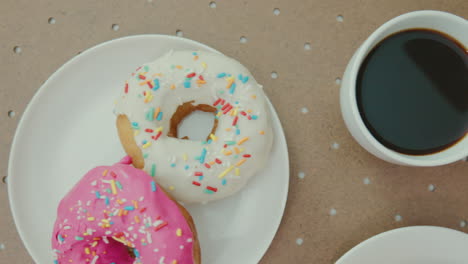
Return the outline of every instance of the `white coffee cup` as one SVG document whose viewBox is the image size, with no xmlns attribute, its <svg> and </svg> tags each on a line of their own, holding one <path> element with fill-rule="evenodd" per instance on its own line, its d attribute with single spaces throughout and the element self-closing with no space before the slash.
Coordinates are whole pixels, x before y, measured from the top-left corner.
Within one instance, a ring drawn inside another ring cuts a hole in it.
<svg viewBox="0 0 468 264">
<path fill-rule="evenodd" d="M 345 71 L 342 82 L 340 96 L 340 101 L 343 118 L 350 132 L 360 145 L 374 155 L 389 162 L 402 165 L 417 166 L 436 166 L 451 163 L 462 159 L 468 156 L 468 136 L 466 136 L 454 145 L 442 151 L 426 155 L 408 155 L 394 151 L 386 147 L 374 138 L 364 123 L 359 112 L 356 97 L 356 80 L 361 64 L 368 54 L 381 40 L 394 33 L 408 29 L 423 28 L 430 29 L 444 33 L 459 41 L 466 48 L 468 48 L 468 21 L 463 18 L 457 16 L 449 13 L 437 11 L 416 11 L 401 15 L 392 19 L 381 26 L 369 36 L 367 40 L 359 47 L 351 59 Z"/>
</svg>

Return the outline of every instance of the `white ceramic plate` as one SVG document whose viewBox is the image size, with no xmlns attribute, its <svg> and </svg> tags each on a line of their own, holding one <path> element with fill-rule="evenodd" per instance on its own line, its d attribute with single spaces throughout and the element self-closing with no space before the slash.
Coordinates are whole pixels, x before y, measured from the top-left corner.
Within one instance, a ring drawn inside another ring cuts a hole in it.
<svg viewBox="0 0 468 264">
<path fill-rule="evenodd" d="M 217 51 L 202 44 L 182 38 L 158 35 L 140 35 L 113 40 L 91 48 L 68 62 L 52 75 L 31 100 L 18 126 L 10 155 L 8 185 L 11 208 L 18 231 L 28 251 L 37 263 L 52 263 L 50 240 L 58 202 L 74 184 L 89 170 L 98 165 L 111 165 L 124 156 L 115 128 L 115 117 L 112 112 L 114 99 L 125 80 L 137 66 L 157 58 L 171 49 L 177 50 L 184 49 Z M 271 242 L 281 221 L 287 197 L 289 178 L 289 166 L 287 146 L 280 122 L 272 106 L 275 137 L 273 149 L 269 165 L 260 174 L 253 178 L 246 188 L 239 193 L 227 199 L 205 205 L 192 206 L 188 208 L 195 220 L 202 248 L 203 264 L 257 263 L 265 253 Z"/>
<path fill-rule="evenodd" d="M 363 242 L 352 249 L 336 262 L 336 264 L 464 264 L 468 263 L 468 235 L 458 231 L 446 228 L 429 226 L 416 226 L 392 230 L 373 237 Z"/>
</svg>

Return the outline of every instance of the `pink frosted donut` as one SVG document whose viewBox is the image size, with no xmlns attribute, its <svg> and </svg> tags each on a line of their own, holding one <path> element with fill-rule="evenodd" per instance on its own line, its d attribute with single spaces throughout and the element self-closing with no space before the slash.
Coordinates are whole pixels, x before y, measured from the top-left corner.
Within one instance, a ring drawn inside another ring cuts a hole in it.
<svg viewBox="0 0 468 264">
<path fill-rule="evenodd" d="M 74 263 L 79 264 L 122 264 L 143 263 L 186 264 L 200 263 L 200 251 L 193 221 L 187 211 L 168 196 L 153 180 L 148 174 L 129 165 L 130 159 L 125 159 L 119 163 L 112 166 L 101 166 L 93 169 L 86 174 L 60 202 L 52 237 L 52 245 L 56 264 Z"/>
</svg>

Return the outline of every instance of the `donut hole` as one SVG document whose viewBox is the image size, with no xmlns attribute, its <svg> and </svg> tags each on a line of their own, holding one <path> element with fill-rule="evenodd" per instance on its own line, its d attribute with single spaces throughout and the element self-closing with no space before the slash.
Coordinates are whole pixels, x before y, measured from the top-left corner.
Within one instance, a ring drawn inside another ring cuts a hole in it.
<svg viewBox="0 0 468 264">
<path fill-rule="evenodd" d="M 202 141 L 209 140 L 211 134 L 215 135 L 218 121 L 215 117 L 216 110 L 217 109 L 209 105 L 202 104 L 198 105 L 194 105 L 192 100 L 191 102 L 187 102 L 179 106 L 171 118 L 170 130 L 167 136 L 182 139 L 186 139 L 194 141 Z"/>
<path fill-rule="evenodd" d="M 97 255 L 100 262 L 95 263 L 110 263 L 129 264 L 133 264 L 136 258 L 135 255 L 135 249 L 130 247 L 129 247 L 120 241 L 115 240 L 114 238 L 108 237 L 105 240 L 102 236 L 88 241 L 83 241 L 78 245 L 74 245 L 78 248 L 83 247 L 82 254 L 87 263 L 94 263 L 93 260 Z M 98 243 L 94 244 L 96 240 Z"/>
</svg>

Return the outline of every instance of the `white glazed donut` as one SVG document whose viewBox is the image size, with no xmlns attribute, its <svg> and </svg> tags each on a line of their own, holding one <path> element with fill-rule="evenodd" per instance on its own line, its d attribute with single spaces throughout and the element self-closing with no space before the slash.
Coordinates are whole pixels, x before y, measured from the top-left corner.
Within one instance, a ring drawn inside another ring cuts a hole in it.
<svg viewBox="0 0 468 264">
<path fill-rule="evenodd" d="M 269 157 L 273 136 L 269 107 L 262 86 L 258 84 L 247 69 L 237 61 L 220 54 L 206 52 L 172 51 L 153 62 L 138 68 L 127 82 L 116 104 L 115 113 L 119 117 L 126 116 L 132 127 L 134 141 L 141 152 L 144 162 L 144 169 L 178 201 L 190 203 L 217 200 L 231 195 L 240 190 L 252 176 L 264 167 Z M 216 132 L 210 135 L 207 141 L 184 140 L 170 136 L 171 118 L 178 115 L 181 105 L 189 106 L 206 105 L 212 106 L 218 121 Z M 122 133 L 119 128 L 119 134 L 125 149 L 129 149 L 122 137 Z"/>
</svg>

